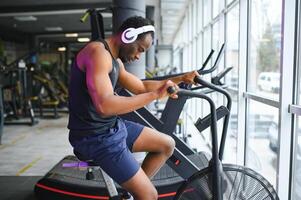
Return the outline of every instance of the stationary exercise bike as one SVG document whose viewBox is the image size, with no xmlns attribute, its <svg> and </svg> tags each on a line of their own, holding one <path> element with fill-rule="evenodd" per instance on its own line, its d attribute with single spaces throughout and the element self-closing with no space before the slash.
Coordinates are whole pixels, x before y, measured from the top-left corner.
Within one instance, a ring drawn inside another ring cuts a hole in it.
<svg viewBox="0 0 301 200">
<path fill-rule="evenodd" d="M 230 94 L 225 90 L 196 76 L 194 81 L 200 84 L 224 95 L 227 100 L 227 105 L 226 107 L 229 111 L 224 120 L 221 140 L 219 150 L 218 147 L 217 124 L 217 112 L 215 104 L 211 98 L 204 94 L 181 89 L 177 92 L 178 96 L 186 96 L 200 98 L 206 100 L 210 105 L 210 114 L 204 118 L 198 120 L 195 124 L 199 131 L 204 131 L 201 128 L 203 123 L 210 121 L 210 125 L 212 137 L 212 157 L 209 162 L 209 166 L 200 170 L 187 179 L 178 190 L 174 200 L 196 200 L 200 199 L 209 200 L 216 200 L 231 199 L 235 200 L 239 199 L 244 200 L 261 200 L 265 199 L 276 200 L 280 200 L 272 185 L 261 175 L 249 168 L 230 164 L 222 164 L 223 153 L 230 115 L 232 100 Z M 168 88 L 169 93 L 175 92 L 173 87 Z"/>
</svg>

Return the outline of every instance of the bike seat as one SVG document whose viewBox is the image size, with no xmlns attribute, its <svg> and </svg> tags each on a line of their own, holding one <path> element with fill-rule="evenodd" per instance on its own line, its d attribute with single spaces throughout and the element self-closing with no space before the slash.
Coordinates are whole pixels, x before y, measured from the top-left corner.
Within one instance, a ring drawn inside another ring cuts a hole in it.
<svg viewBox="0 0 301 200">
<path fill-rule="evenodd" d="M 83 155 L 78 152 L 74 150 L 75 151 L 73 151 L 76 157 L 82 162 L 86 162 L 88 165 L 89 166 L 98 166 L 92 159 L 88 159 L 83 156 Z"/>
</svg>

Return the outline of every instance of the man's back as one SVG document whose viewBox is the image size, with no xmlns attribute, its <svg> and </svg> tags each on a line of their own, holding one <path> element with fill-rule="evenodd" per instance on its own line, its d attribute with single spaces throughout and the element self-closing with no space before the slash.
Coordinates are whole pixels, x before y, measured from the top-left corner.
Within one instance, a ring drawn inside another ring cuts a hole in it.
<svg viewBox="0 0 301 200">
<path fill-rule="evenodd" d="M 89 94 L 86 82 L 86 72 L 81 69 L 78 64 L 76 58 L 71 68 L 70 82 L 69 87 L 69 110 L 70 110 L 68 127 L 73 134 L 78 134 L 83 135 L 94 133 L 100 133 L 105 131 L 111 127 L 116 123 L 116 116 L 106 117 L 102 117 L 97 111 L 93 103 Z M 109 75 L 113 88 L 115 88 L 118 78 L 119 70 L 119 66 L 117 61 L 112 58 L 112 70 Z M 101 67 L 100 65 L 96 67 Z"/>
</svg>

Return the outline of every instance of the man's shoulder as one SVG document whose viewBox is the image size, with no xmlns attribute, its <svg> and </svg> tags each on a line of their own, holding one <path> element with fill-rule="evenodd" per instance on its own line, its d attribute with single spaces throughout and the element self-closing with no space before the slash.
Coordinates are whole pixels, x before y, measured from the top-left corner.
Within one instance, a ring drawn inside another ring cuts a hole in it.
<svg viewBox="0 0 301 200">
<path fill-rule="evenodd" d="M 92 57 L 96 56 L 97 57 L 108 58 L 110 61 L 111 59 L 110 53 L 106 50 L 106 49 L 103 43 L 95 41 L 88 43 L 84 49 L 83 48 L 83 53 L 87 55 L 91 58 Z"/>
<path fill-rule="evenodd" d="M 79 53 L 77 56 L 77 64 L 83 68 L 89 67 L 91 63 L 100 62 L 103 64 L 101 65 L 106 65 L 106 62 L 110 69 L 112 60 L 110 55 L 109 52 L 107 52 L 104 46 L 101 42 L 94 42 L 94 41 L 87 44 L 86 45 Z"/>
<path fill-rule="evenodd" d="M 106 51 L 105 47 L 103 43 L 98 41 L 92 41 L 94 42 L 89 42 L 86 46 L 85 48 L 91 51 Z"/>
</svg>

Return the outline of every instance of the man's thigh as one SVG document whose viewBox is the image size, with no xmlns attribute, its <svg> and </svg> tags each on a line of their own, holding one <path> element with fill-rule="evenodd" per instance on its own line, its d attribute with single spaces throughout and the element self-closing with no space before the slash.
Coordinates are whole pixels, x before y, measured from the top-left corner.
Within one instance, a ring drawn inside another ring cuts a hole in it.
<svg viewBox="0 0 301 200">
<path fill-rule="evenodd" d="M 171 143 L 173 143 L 173 139 L 169 136 L 154 129 L 148 127 L 144 127 L 141 133 L 134 143 L 133 146 L 132 151 L 135 152 L 162 152 L 166 146 L 167 145 Z"/>
</svg>

